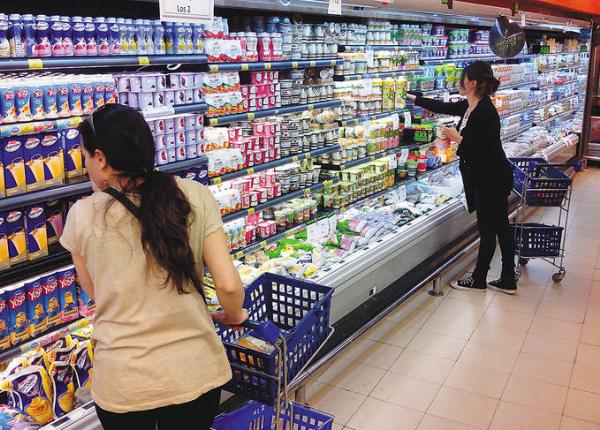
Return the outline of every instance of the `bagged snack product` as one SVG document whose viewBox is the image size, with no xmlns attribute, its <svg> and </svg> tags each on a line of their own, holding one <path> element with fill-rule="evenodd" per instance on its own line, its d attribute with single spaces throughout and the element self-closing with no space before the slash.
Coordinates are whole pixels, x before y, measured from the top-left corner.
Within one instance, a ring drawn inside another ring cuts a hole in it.
<svg viewBox="0 0 600 430">
<path fill-rule="evenodd" d="M 78 387 L 85 388 L 89 388 L 91 384 L 91 379 L 93 371 L 92 367 L 93 365 L 93 351 L 91 342 L 87 340 L 79 343 L 74 353 L 75 357 L 75 370 L 78 383 Z"/>
<path fill-rule="evenodd" d="M 53 420 L 53 415 L 51 403 L 52 395 L 52 388 L 51 381 L 45 369 L 40 366 L 28 366 L 6 377 L 1 385 L 2 389 L 9 392 L 9 406 L 18 408 L 23 411 L 41 425 L 46 424 Z"/>
<path fill-rule="evenodd" d="M 62 362 L 52 362 L 49 366 L 48 372 L 52 380 L 53 388 L 53 411 L 56 417 L 60 417 L 73 410 L 74 405 L 75 385 L 75 372 L 73 366 L 72 361 L 64 361 Z"/>
</svg>

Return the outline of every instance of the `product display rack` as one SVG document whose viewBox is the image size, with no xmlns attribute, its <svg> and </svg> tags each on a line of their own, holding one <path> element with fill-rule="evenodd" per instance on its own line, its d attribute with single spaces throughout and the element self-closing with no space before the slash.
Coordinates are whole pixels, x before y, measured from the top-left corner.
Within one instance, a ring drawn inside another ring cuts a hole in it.
<svg viewBox="0 0 600 430">
<path fill-rule="evenodd" d="M 305 159 L 315 158 L 321 155 L 327 154 L 338 151 L 342 148 L 337 144 L 335 145 L 327 146 L 296 155 L 285 157 L 248 168 L 211 178 L 210 183 L 214 185 L 227 181 L 274 168 L 287 164 L 304 160 Z"/>
<path fill-rule="evenodd" d="M 254 207 L 233 212 L 222 216 L 223 222 L 225 223 L 247 216 L 255 214 L 255 213 L 278 205 L 293 199 L 308 196 L 322 189 L 327 186 L 330 186 L 338 182 L 338 178 L 324 181 L 303 189 L 292 191 L 269 200 Z"/>
<path fill-rule="evenodd" d="M 371 289 L 384 290 L 423 260 L 436 253 L 459 234 L 473 227 L 474 217 L 465 212 L 463 205 L 458 198 L 452 198 L 444 204 L 398 228 L 395 232 L 382 237 L 310 279 L 336 288 L 331 321 L 336 323 L 369 299 Z M 268 61 L 229 63 L 210 63 L 205 55 L 131 56 L 0 60 L 0 71 L 100 68 L 144 68 L 148 66 L 172 66 L 180 65 L 199 66 L 193 70 L 212 72 L 248 72 L 268 70 L 289 70 L 319 67 L 333 67 L 348 60 L 340 58 L 317 58 L 286 61 Z M 209 118 L 205 116 L 204 125 L 213 127 L 275 116 L 342 106 L 342 100 L 332 99 L 319 102 L 289 105 L 277 108 Z M 216 185 L 295 162 L 310 160 L 341 150 L 341 145 L 335 144 L 275 160 L 211 178 L 209 183 Z M 50 255 L 39 260 L 23 263 L 4 273 L 0 271 L 0 286 L 20 281 L 30 276 L 70 262 L 70 255 L 58 245 L 52 245 Z M 92 191 L 88 180 L 78 182 L 0 200 L 0 211 Z M 222 216 L 225 223 L 240 219 L 296 198 L 308 196 L 336 183 L 337 179 L 323 181 L 321 176 L 322 182 L 282 195 L 250 208 Z M 0 136 L 22 135 L 67 129 L 76 126 L 83 118 L 73 117 L 62 119 L 0 126 Z M 334 212 L 317 212 L 317 218 L 344 212 L 366 199 L 377 199 L 395 188 L 406 187 L 415 182 L 456 169 L 459 162 L 455 160 L 439 168 L 418 174 L 414 177 L 396 181 L 394 186 L 352 202 Z M 62 429 L 96 428 L 97 423 L 91 402 L 50 424 L 45 428 Z M 302 231 L 314 220 L 295 225 L 262 240 L 257 240 L 231 253 L 233 259 L 239 259 Z M 419 148 L 422 144 L 410 144 L 337 165 L 320 163 L 323 170 L 343 170 Z M 478 60 L 507 63 L 531 60 L 542 54 L 525 54 L 513 59 L 503 59 L 493 56 L 471 56 L 442 59 L 422 59 L 419 64 L 427 66 L 450 63 L 465 63 Z M 347 45 L 338 43 L 338 52 L 385 51 L 422 51 L 424 47 L 420 45 L 383 44 Z M 419 77 L 424 71 L 419 69 L 343 75 L 334 75 L 334 81 L 353 81 L 363 79 L 384 79 L 405 76 Z M 34 347 L 54 335 L 75 330 L 85 320 L 78 320 L 25 344 L 17 346 L 0 357 L 4 359 Z M 148 114 L 148 119 L 174 114 L 205 113 L 209 106 L 204 103 L 185 104 Z M 396 114 L 402 115 L 414 110 L 410 107 L 338 121 L 339 126 L 359 125 Z M 164 171 L 184 170 L 207 162 L 207 158 L 195 159 L 159 167 Z M 505 114 L 501 118 L 528 112 L 563 101 L 576 96 L 519 109 Z M 536 88 L 537 80 L 502 85 L 500 90 L 530 86 Z M 504 137 L 504 141 L 512 139 L 530 128 L 530 123 Z M 544 126 L 556 119 L 571 116 L 575 111 L 569 111 L 540 122 Z M 585 67 L 580 65 L 548 69 L 539 73 L 548 73 Z M 564 144 L 546 148 L 550 158 Z M 448 90 L 432 90 L 426 95 L 441 95 Z M 571 84 L 579 81 L 570 81 L 549 87 Z"/>
</svg>

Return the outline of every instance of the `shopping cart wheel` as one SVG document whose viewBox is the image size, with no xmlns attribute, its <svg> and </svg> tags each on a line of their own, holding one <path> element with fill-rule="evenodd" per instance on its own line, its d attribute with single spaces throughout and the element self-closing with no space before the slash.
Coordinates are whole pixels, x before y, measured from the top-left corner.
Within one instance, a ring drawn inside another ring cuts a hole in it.
<svg viewBox="0 0 600 430">
<path fill-rule="evenodd" d="M 557 283 L 561 282 L 564 278 L 566 272 L 564 271 L 560 271 L 560 272 L 553 274 L 552 277 L 553 282 Z"/>
<path fill-rule="evenodd" d="M 519 258 L 519 265 L 522 266 L 526 266 L 528 264 L 529 260 L 524 258 Z"/>
</svg>

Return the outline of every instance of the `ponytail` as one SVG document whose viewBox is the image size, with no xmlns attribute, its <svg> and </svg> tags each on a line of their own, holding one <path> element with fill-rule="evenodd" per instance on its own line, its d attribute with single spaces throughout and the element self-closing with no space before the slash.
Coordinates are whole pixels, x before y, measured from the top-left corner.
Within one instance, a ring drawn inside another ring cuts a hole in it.
<svg viewBox="0 0 600 430">
<path fill-rule="evenodd" d="M 500 81 L 494 77 L 493 70 L 489 64 L 482 61 L 475 61 L 464 68 L 461 77 L 461 84 L 464 83 L 465 76 L 472 81 L 477 81 L 477 87 L 476 92 L 479 97 L 484 97 L 493 95 L 498 89 L 500 85 Z"/>
<path fill-rule="evenodd" d="M 195 256 L 191 248 L 189 238 L 189 225 L 192 208 L 184 193 L 178 186 L 173 176 L 154 170 L 154 140 L 147 123 L 140 113 L 123 105 L 111 104 L 103 107 L 91 115 L 79 127 L 82 137 L 83 148 L 92 156 L 97 149 L 103 152 L 109 165 L 120 174 L 123 180 L 123 193 L 139 194 L 140 198 L 139 219 L 141 227 L 141 244 L 146 255 L 157 263 L 167 274 L 165 285 L 171 284 L 179 294 L 186 294 L 190 292 L 188 287 L 190 283 L 204 296 L 201 286 L 201 277 L 197 270 Z"/>
</svg>

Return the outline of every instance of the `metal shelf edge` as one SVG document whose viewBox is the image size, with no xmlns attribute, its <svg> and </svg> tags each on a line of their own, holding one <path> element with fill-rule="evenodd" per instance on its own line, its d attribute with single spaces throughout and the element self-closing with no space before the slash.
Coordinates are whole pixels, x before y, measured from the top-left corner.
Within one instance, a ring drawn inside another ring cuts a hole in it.
<svg viewBox="0 0 600 430">
<path fill-rule="evenodd" d="M 330 57 L 326 58 L 318 58 L 280 61 L 262 62 L 226 63 L 208 63 L 208 69 L 210 72 L 231 71 L 251 71 L 293 69 L 315 67 L 328 67 L 333 66 L 344 61 L 342 58 Z"/>
</svg>

